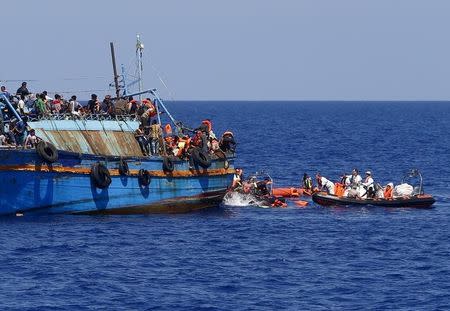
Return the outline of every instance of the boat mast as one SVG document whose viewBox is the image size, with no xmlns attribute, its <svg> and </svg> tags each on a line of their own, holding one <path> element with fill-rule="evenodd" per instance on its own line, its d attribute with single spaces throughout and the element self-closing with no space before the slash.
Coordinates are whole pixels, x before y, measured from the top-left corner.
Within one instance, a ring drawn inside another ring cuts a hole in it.
<svg viewBox="0 0 450 311">
<path fill-rule="evenodd" d="M 139 92 L 142 92 L 143 90 L 142 71 L 143 73 L 143 60 L 142 62 L 144 46 L 142 42 L 140 40 L 140 36 L 139 34 L 137 35 L 136 50 L 137 67 L 138 77 L 138 82 Z M 141 102 L 142 98 L 142 95 L 139 95 L 139 99 Z"/>
<path fill-rule="evenodd" d="M 120 90 L 119 86 L 118 79 L 117 71 L 115 58 L 114 47 L 113 42 L 110 42 L 111 53 L 113 69 L 114 79 L 115 86 L 116 92 L 116 98 L 119 98 L 120 94 Z"/>
</svg>

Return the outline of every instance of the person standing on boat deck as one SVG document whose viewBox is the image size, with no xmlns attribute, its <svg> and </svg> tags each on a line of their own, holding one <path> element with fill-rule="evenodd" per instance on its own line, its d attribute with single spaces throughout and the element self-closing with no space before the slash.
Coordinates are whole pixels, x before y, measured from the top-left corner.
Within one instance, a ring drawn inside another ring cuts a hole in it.
<svg viewBox="0 0 450 311">
<path fill-rule="evenodd" d="M 138 126 L 140 127 L 135 131 L 135 137 L 138 142 L 142 152 L 144 156 L 147 156 L 149 154 L 148 145 L 148 141 L 144 134 L 144 128 L 142 124 Z"/>
<path fill-rule="evenodd" d="M 160 152 L 158 152 L 159 148 L 159 142 L 162 137 L 162 130 L 160 124 L 158 124 L 156 120 L 153 120 L 151 125 L 150 128 L 150 133 L 149 137 L 150 143 L 150 150 L 152 155 L 156 155 Z"/>
<path fill-rule="evenodd" d="M 111 99 L 111 95 L 106 95 L 101 105 L 101 110 L 102 114 L 107 114 L 112 115 L 114 111 L 114 105 Z"/>
<path fill-rule="evenodd" d="M 21 95 L 27 96 L 31 94 L 30 93 L 28 89 L 27 88 L 27 82 L 22 82 L 21 87 L 18 88 L 16 92 L 16 94 L 20 96 Z"/>
<path fill-rule="evenodd" d="M 33 129 L 32 128 L 26 138 L 25 142 L 24 143 L 24 148 L 26 149 L 31 148 L 35 148 L 37 144 L 40 140 L 35 134 L 35 130 Z"/>
<path fill-rule="evenodd" d="M 316 178 L 320 192 L 321 191 L 325 188 L 327 189 L 327 193 L 333 195 L 334 195 L 335 191 L 335 187 L 333 183 L 331 181 L 324 177 L 319 174 L 321 173 L 317 173 Z"/>
<path fill-rule="evenodd" d="M 47 109 L 45 102 L 45 95 L 43 94 L 39 94 L 36 101 L 36 108 L 38 116 L 43 116 L 47 115 L 48 110 Z"/>
<path fill-rule="evenodd" d="M 69 103 L 69 113 L 73 116 L 80 117 L 80 114 L 79 109 L 81 106 L 82 105 L 78 102 L 77 101 L 77 97 L 74 95 L 72 95 L 70 100 Z"/>
<path fill-rule="evenodd" d="M 367 197 L 372 198 L 373 198 L 375 194 L 374 181 L 372 177 L 371 171 L 366 171 L 366 176 L 364 182 L 362 182 L 362 184 L 366 190 Z"/>
<path fill-rule="evenodd" d="M 25 104 L 25 97 L 24 95 L 20 95 L 20 99 L 18 103 L 18 113 L 21 115 L 26 115 L 24 114 L 28 112 L 28 110 Z"/>
<path fill-rule="evenodd" d="M 59 114 L 62 108 L 62 103 L 61 96 L 59 94 L 55 94 L 55 98 L 52 102 L 52 111 L 57 114 Z"/>
<path fill-rule="evenodd" d="M 1 86 L 0 91 L 1 94 L 5 95 L 8 99 L 8 101 L 11 97 L 11 95 L 7 90 L 5 86 Z"/>
<path fill-rule="evenodd" d="M 91 94 L 91 98 L 88 102 L 87 106 L 91 114 L 96 114 L 96 108 L 98 112 L 99 111 L 100 103 L 96 94 Z"/>
</svg>

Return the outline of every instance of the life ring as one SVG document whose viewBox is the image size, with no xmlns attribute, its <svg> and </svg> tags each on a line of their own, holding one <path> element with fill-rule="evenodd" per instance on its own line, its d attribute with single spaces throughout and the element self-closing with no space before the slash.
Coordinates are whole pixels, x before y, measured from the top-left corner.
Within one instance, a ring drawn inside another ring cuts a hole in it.
<svg viewBox="0 0 450 311">
<path fill-rule="evenodd" d="M 128 176 L 129 174 L 129 168 L 127 162 L 122 159 L 120 159 L 119 164 L 118 171 L 119 169 L 119 174 L 122 176 Z"/>
<path fill-rule="evenodd" d="M 199 164 L 202 168 L 208 168 L 211 164 L 211 159 L 207 152 L 197 148 L 198 149 L 194 149 L 192 154 L 195 162 Z"/>
<path fill-rule="evenodd" d="M 163 160 L 163 171 L 166 172 L 173 172 L 174 168 L 174 164 L 172 159 L 169 157 L 164 157 Z"/>
<path fill-rule="evenodd" d="M 111 178 L 109 170 L 108 170 L 104 164 L 100 163 L 97 163 L 92 166 L 91 171 L 91 178 L 94 184 L 97 188 L 103 189 L 108 187 L 111 183 Z"/>
<path fill-rule="evenodd" d="M 150 175 L 148 171 L 144 169 L 140 169 L 138 173 L 138 180 L 140 185 L 143 186 L 148 186 L 150 183 Z"/>
<path fill-rule="evenodd" d="M 39 156 L 45 161 L 49 163 L 53 163 L 57 161 L 58 159 L 58 152 L 56 148 L 53 144 L 41 140 L 36 146 L 36 151 Z"/>
</svg>

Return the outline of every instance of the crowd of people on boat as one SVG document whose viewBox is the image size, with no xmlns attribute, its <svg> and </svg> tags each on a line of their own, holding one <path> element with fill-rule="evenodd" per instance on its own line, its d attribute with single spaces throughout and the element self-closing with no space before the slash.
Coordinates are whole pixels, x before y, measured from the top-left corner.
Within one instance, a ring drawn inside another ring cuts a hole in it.
<svg viewBox="0 0 450 311">
<path fill-rule="evenodd" d="M 338 182 L 333 182 L 319 173 L 316 174 L 317 187 L 313 185 L 312 179 L 309 175 L 305 173 L 302 180 L 302 184 L 303 190 L 306 194 L 310 195 L 315 192 L 320 191 L 325 191 L 329 194 L 344 197 L 358 199 L 391 199 L 396 195 L 395 190 L 398 196 L 402 196 L 407 195 L 413 191 L 412 187 L 405 190 L 406 185 L 399 185 L 397 189 L 391 181 L 384 186 L 382 186 L 375 182 L 371 171 L 367 170 L 363 179 L 356 168 L 352 170 L 351 174 L 344 173 Z"/>
<path fill-rule="evenodd" d="M 89 116 L 106 117 L 126 116 L 140 121 L 140 126 L 134 133 L 143 155 L 147 156 L 164 154 L 178 157 L 182 159 L 192 159 L 191 155 L 194 148 L 206 153 L 234 152 L 236 147 L 233 133 L 229 131 L 224 132 L 220 137 L 216 136 L 213 130 L 211 120 L 207 119 L 203 120 L 198 128 L 190 129 L 178 123 L 176 131 L 172 130 L 172 126 L 168 123 L 162 128 L 157 115 L 163 113 L 152 99 L 148 98 L 137 100 L 130 96 L 114 99 L 108 94 L 101 101 L 96 94 L 92 94 L 86 105 L 80 104 L 77 100 L 77 95 L 72 95 L 68 101 L 61 94 L 54 94 L 53 98 L 49 96 L 47 91 L 34 94 L 29 91 L 27 83 L 23 82 L 14 95 L 9 92 L 5 86 L 1 86 L 1 93 L 9 100 L 16 112 L 25 122 L 19 122 L 7 105 L 3 105 L 1 116 L 2 125 L 0 129 L 0 145 L 7 146 L 22 146 L 26 148 L 34 148 L 40 139 L 32 129 L 26 126 L 26 121 L 32 118 L 52 118 L 59 117 L 63 119 L 81 119 Z"/>
</svg>

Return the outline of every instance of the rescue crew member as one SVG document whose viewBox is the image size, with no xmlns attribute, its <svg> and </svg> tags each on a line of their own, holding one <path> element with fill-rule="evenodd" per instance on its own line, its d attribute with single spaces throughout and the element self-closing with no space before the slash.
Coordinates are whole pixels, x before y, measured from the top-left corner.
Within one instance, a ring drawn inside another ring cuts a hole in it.
<svg viewBox="0 0 450 311">
<path fill-rule="evenodd" d="M 359 174 L 359 172 L 356 168 L 352 170 L 352 175 L 350 179 L 351 185 L 351 187 L 354 189 L 358 187 L 362 181 L 362 177 Z"/>
<path fill-rule="evenodd" d="M 374 181 L 371 174 L 371 171 L 366 171 L 366 177 L 363 183 L 362 184 L 366 190 L 367 197 L 373 198 L 375 196 Z"/>
<path fill-rule="evenodd" d="M 320 192 L 321 191 L 325 188 L 327 189 L 327 193 L 333 195 L 335 194 L 335 188 L 334 183 L 331 182 L 331 181 L 324 177 L 319 174 L 321 173 L 317 173 L 316 178 Z"/>
</svg>

